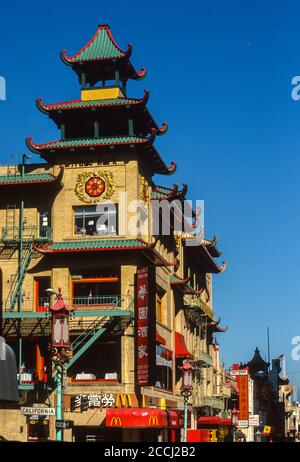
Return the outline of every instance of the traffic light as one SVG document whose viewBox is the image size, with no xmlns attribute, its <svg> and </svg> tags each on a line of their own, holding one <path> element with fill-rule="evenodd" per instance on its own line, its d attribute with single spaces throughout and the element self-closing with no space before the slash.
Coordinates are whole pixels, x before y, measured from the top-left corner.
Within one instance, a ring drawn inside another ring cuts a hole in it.
<svg viewBox="0 0 300 462">
<path fill-rule="evenodd" d="M 70 407 L 71 412 L 74 412 L 76 408 L 76 396 L 72 396 L 71 398 Z"/>
<path fill-rule="evenodd" d="M 88 397 L 89 396 L 83 395 L 81 397 L 81 412 L 87 411 L 89 407 Z"/>
</svg>

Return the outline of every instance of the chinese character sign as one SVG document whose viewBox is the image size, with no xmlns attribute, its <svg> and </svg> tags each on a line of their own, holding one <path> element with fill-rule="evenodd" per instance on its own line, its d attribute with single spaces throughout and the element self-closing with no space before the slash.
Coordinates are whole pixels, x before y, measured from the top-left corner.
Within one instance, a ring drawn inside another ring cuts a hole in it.
<svg viewBox="0 0 300 462">
<path fill-rule="evenodd" d="M 115 399 L 113 395 L 111 394 L 106 393 L 104 394 L 100 394 L 80 395 L 76 395 L 74 398 L 74 408 L 81 408 L 82 398 L 82 396 L 87 397 L 88 403 L 88 408 L 104 408 L 113 407 L 115 404 Z"/>
<path fill-rule="evenodd" d="M 248 396 L 248 378 L 249 378 L 248 374 L 246 375 L 238 375 L 236 378 L 237 383 L 239 392 L 239 420 L 248 420 L 249 415 L 248 402 L 249 401 Z"/>
<path fill-rule="evenodd" d="M 137 330 L 137 381 L 138 385 L 144 385 L 148 384 L 149 378 L 149 338 L 148 331 L 149 325 L 148 321 L 149 299 L 149 276 L 147 267 L 140 267 L 137 271 L 137 324 L 136 322 Z"/>
</svg>

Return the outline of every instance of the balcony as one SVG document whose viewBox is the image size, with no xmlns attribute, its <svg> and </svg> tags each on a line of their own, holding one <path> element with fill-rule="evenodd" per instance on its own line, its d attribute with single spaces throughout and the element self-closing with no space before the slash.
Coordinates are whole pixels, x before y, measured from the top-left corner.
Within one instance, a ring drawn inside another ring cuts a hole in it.
<svg viewBox="0 0 300 462">
<path fill-rule="evenodd" d="M 202 312 L 208 316 L 213 319 L 214 317 L 214 313 L 207 303 L 204 302 L 199 295 L 186 294 L 185 296 L 184 294 L 184 300 L 183 302 L 185 307 L 193 308 L 197 308 L 201 310 L 202 310 Z"/>
<path fill-rule="evenodd" d="M 113 295 L 104 295 L 102 296 L 81 297 L 77 296 L 71 298 L 63 297 L 66 304 L 75 307 L 76 310 L 95 310 L 95 311 L 111 309 L 112 310 L 128 310 L 133 311 L 134 307 L 134 302 L 133 298 L 129 296 Z M 30 297 L 23 296 L 23 311 L 47 311 L 54 302 L 54 300 L 49 297 L 40 297 L 36 300 Z"/>
<path fill-rule="evenodd" d="M 215 397 L 230 398 L 231 396 L 231 391 L 229 387 L 224 385 L 218 385 L 216 388 L 218 389 L 213 393 Z"/>
<path fill-rule="evenodd" d="M 52 236 L 52 230 L 49 226 L 44 227 L 40 230 L 37 226 L 28 226 L 24 226 L 22 230 L 18 227 L 14 226 L 10 227 L 2 227 L 2 241 L 6 244 L 14 244 L 19 242 L 22 233 L 22 241 L 26 242 L 30 241 L 35 242 L 51 242 Z"/>
<path fill-rule="evenodd" d="M 203 351 L 202 351 L 195 353 L 195 361 L 197 365 L 197 366 L 206 368 L 207 367 L 212 367 L 213 365 L 213 360 L 212 356 Z"/>
<path fill-rule="evenodd" d="M 213 396 L 204 396 L 199 399 L 199 405 L 202 406 L 206 406 L 214 408 L 219 410 L 223 410 L 225 409 L 224 400 L 225 399 Z"/>
</svg>

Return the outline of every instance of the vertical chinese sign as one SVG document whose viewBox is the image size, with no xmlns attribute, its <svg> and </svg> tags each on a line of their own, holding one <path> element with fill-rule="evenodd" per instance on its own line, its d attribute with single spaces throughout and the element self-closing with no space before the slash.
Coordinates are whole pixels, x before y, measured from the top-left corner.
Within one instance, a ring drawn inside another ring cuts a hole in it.
<svg viewBox="0 0 300 462">
<path fill-rule="evenodd" d="M 147 267 L 141 267 L 137 269 L 137 323 L 136 321 L 137 330 L 137 385 L 147 385 L 149 381 L 149 320 L 148 316 L 149 312 L 149 276 Z"/>
<path fill-rule="evenodd" d="M 247 369 L 241 369 L 240 368 L 239 373 L 236 377 L 239 393 L 239 416 L 238 414 L 239 421 L 248 421 L 249 417 L 249 386 L 248 381 L 249 377 Z"/>
</svg>

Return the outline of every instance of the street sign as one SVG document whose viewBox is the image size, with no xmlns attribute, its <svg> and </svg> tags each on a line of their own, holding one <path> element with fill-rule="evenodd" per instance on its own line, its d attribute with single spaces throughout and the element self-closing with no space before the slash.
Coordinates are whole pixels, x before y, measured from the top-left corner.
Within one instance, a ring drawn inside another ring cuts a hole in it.
<svg viewBox="0 0 300 462">
<path fill-rule="evenodd" d="M 248 420 L 238 420 L 237 422 L 237 426 L 241 428 L 248 428 L 249 424 Z"/>
<path fill-rule="evenodd" d="M 74 421 L 70 420 L 56 420 L 55 428 L 58 429 L 69 429 L 73 428 L 74 424 Z"/>
<path fill-rule="evenodd" d="M 243 369 L 239 370 L 231 370 L 230 373 L 231 376 L 246 375 L 248 375 L 248 370 L 246 369 Z"/>
<path fill-rule="evenodd" d="M 54 416 L 55 414 L 55 409 L 53 408 L 39 407 L 41 408 L 35 407 L 21 407 L 21 409 L 20 410 L 22 415 L 35 415 Z"/>
<path fill-rule="evenodd" d="M 65 421 L 61 420 L 56 420 L 55 427 L 57 429 L 64 429 L 65 427 Z"/>
<path fill-rule="evenodd" d="M 249 426 L 259 426 L 260 424 L 260 417 L 257 413 L 256 415 L 249 415 Z"/>
</svg>

